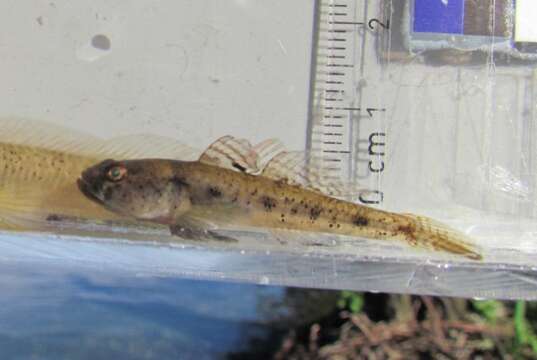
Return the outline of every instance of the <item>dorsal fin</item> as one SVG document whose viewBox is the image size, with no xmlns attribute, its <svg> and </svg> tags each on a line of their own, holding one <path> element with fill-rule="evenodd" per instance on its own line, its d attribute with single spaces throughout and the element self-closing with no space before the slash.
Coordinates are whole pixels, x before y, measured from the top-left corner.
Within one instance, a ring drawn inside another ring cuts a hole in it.
<svg viewBox="0 0 537 360">
<path fill-rule="evenodd" d="M 258 159 L 258 155 L 256 151 L 248 141 L 244 139 L 239 139 L 229 135 L 219 138 L 214 142 L 203 152 L 199 158 L 199 161 L 203 163 L 246 173 L 256 173 L 260 171 L 257 165 Z"/>
<path fill-rule="evenodd" d="M 116 137 L 102 141 L 102 146 L 99 150 L 100 153 L 120 159 L 153 158 L 164 158 L 188 161 L 196 160 L 199 151 L 180 142 L 174 139 L 162 136 L 150 134 L 136 134 Z"/>
<path fill-rule="evenodd" d="M 304 152 L 294 152 L 282 151 L 272 158 L 266 165 L 260 175 L 278 181 L 284 181 L 290 185 L 299 186 L 329 196 L 341 198 L 350 198 L 368 191 L 359 188 L 355 185 L 344 182 L 338 179 L 335 179 L 323 170 L 321 159 Z"/>
<path fill-rule="evenodd" d="M 267 139 L 258 144 L 254 148 L 254 150 L 257 154 L 257 166 L 260 171 L 266 167 L 266 166 L 275 156 L 284 151 L 284 146 L 279 140 L 275 139 Z"/>
<path fill-rule="evenodd" d="M 0 143 L 23 145 L 96 158 L 107 158 L 128 159 L 144 157 L 159 157 L 185 160 L 194 160 L 197 151 L 171 138 L 149 134 L 124 136 L 107 139 L 102 139 L 89 134 L 46 122 L 22 118 L 13 117 L 9 118 L 0 118 Z"/>
</svg>

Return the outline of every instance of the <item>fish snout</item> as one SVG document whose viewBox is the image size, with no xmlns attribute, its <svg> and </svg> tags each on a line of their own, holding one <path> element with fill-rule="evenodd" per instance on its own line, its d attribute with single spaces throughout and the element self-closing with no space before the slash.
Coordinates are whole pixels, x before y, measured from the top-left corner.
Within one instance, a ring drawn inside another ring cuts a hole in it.
<svg viewBox="0 0 537 360">
<path fill-rule="evenodd" d="M 99 194 L 101 193 L 107 169 L 115 161 L 111 160 L 106 160 L 98 164 L 85 169 L 77 180 L 77 185 L 80 191 L 85 195 L 90 198 L 95 199 L 99 198 Z"/>
<path fill-rule="evenodd" d="M 77 186 L 82 193 L 88 198 L 96 200 L 100 191 L 100 186 L 99 186 L 102 182 L 97 180 L 99 179 L 95 175 L 95 171 L 92 167 L 83 171 L 80 176 L 77 180 Z"/>
</svg>

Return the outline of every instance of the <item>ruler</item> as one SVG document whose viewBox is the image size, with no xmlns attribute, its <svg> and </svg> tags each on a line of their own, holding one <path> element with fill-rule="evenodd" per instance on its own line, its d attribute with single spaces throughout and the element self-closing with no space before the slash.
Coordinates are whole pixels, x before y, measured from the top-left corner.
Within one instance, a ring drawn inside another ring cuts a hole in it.
<svg viewBox="0 0 537 360">
<path fill-rule="evenodd" d="M 326 178 L 342 179 L 353 184 L 365 185 L 369 191 L 355 199 L 366 204 L 381 204 L 384 199 L 381 182 L 383 172 L 386 170 L 386 139 L 389 135 L 386 131 L 385 120 L 388 110 L 382 95 L 383 78 L 388 62 L 378 58 L 379 48 L 389 45 L 391 27 L 390 4 L 374 1 L 336 1 L 322 0 L 317 2 L 315 12 L 314 43 L 312 66 L 312 79 L 308 133 L 308 150 L 316 154 L 322 159 L 320 165 Z"/>
<path fill-rule="evenodd" d="M 445 209 L 456 203 L 478 210 L 524 216 L 536 216 L 536 183 L 537 157 L 533 148 L 536 143 L 534 130 L 535 108 L 532 104 L 536 96 L 537 26 L 527 19 L 527 3 L 523 1 L 495 0 L 494 5 L 486 0 L 471 1 L 411 0 L 320 0 L 316 2 L 313 48 L 307 149 L 322 159 L 320 166 L 327 178 L 341 179 L 369 191 L 351 200 L 371 205 L 399 206 L 404 209 Z"/>
</svg>

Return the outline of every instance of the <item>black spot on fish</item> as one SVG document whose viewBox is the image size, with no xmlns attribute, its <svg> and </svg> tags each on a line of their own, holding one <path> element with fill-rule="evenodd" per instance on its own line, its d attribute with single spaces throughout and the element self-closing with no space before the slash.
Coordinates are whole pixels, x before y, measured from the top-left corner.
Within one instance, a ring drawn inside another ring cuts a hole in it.
<svg viewBox="0 0 537 360">
<path fill-rule="evenodd" d="M 61 221 L 63 217 L 57 214 L 51 214 L 47 216 L 46 221 Z"/>
<path fill-rule="evenodd" d="M 290 209 L 290 213 L 294 215 L 297 214 L 298 210 L 298 208 L 296 207 L 294 207 Z"/>
<path fill-rule="evenodd" d="M 415 231 L 415 227 L 410 225 L 406 225 L 404 226 L 399 226 L 397 230 L 404 233 L 406 235 L 411 238 L 415 237 L 414 236 Z"/>
<path fill-rule="evenodd" d="M 369 222 L 367 218 L 363 216 L 357 215 L 353 220 L 353 224 L 356 226 L 361 226 L 359 227 L 366 226 L 367 226 Z"/>
<path fill-rule="evenodd" d="M 209 195 L 212 197 L 216 198 L 220 198 L 222 195 L 222 194 L 221 190 L 217 187 L 209 187 L 208 190 Z"/>
<path fill-rule="evenodd" d="M 169 182 L 173 184 L 175 186 L 179 188 L 184 187 L 188 187 L 188 184 L 183 177 L 174 176 L 170 178 Z"/>
<path fill-rule="evenodd" d="M 314 221 L 318 219 L 322 211 L 321 207 L 317 206 L 315 206 L 310 209 L 310 220 Z"/>
<path fill-rule="evenodd" d="M 260 200 L 263 205 L 265 209 L 265 210 L 270 211 L 277 206 L 276 200 L 268 196 L 262 196 Z"/>
<path fill-rule="evenodd" d="M 256 188 L 251 194 L 253 196 L 257 195 L 258 191 Z"/>
</svg>

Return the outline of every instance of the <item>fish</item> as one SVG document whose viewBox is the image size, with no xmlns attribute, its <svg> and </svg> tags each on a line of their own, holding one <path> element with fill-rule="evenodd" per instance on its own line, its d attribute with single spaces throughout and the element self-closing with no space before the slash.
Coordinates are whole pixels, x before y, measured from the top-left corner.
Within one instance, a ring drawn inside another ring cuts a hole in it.
<svg viewBox="0 0 537 360">
<path fill-rule="evenodd" d="M 337 189 L 346 184 L 324 184 L 319 181 L 320 175 L 312 166 L 310 156 L 297 156 L 293 152 L 281 151 L 268 151 L 266 156 L 255 156 L 271 145 L 251 146 L 245 139 L 236 139 L 229 135 L 216 140 L 197 160 L 189 161 L 161 158 L 146 158 L 126 160 L 107 159 L 84 170 L 77 181 L 80 191 L 94 202 L 113 212 L 139 220 L 152 222 L 168 226 L 172 234 L 186 239 L 228 241 L 235 240 L 219 233 L 218 228 L 227 225 L 271 229 L 278 231 L 301 231 L 345 235 L 378 240 L 399 241 L 414 246 L 461 255 L 478 261 L 482 256 L 466 235 L 425 216 L 389 212 L 338 198 Z M 268 154 L 273 157 L 267 161 Z"/>
<path fill-rule="evenodd" d="M 80 173 L 86 168 L 110 156 L 137 157 L 152 151 L 157 154 L 172 156 L 189 153 L 186 148 L 174 141 L 143 135 L 143 143 L 140 136 L 119 137 L 105 140 L 64 127 L 41 121 L 13 117 L 0 119 L 0 197 L 0 229 L 16 231 L 41 230 L 46 226 L 62 220 L 117 221 L 129 220 L 90 201 L 80 192 L 76 183 Z"/>
</svg>

